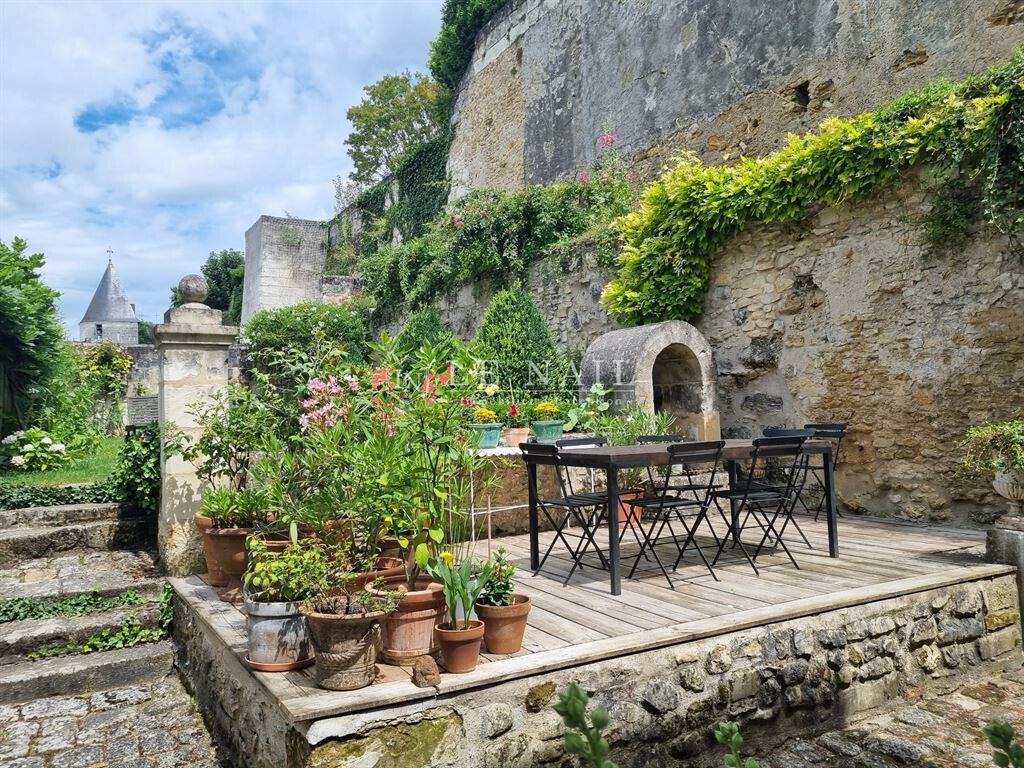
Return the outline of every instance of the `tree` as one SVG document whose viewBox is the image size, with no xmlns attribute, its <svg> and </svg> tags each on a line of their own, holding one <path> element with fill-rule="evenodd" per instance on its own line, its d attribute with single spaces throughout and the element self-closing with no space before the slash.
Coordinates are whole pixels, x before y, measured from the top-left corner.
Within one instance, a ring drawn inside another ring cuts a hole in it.
<svg viewBox="0 0 1024 768">
<path fill-rule="evenodd" d="M 140 344 L 155 344 L 155 323 L 143 320 L 139 320 L 138 325 L 138 336 Z"/>
<path fill-rule="evenodd" d="M 347 111 L 346 116 L 354 128 L 345 141 L 355 169 L 349 177 L 359 183 L 376 183 L 395 171 L 411 147 L 427 142 L 437 134 L 447 116 L 446 102 L 437 83 L 418 72 L 412 73 L 407 71 L 397 75 L 388 75 L 373 84 L 364 87 L 365 98 Z"/>
<path fill-rule="evenodd" d="M 436 309 L 433 304 L 429 304 L 412 314 L 402 327 L 397 341 L 400 352 L 406 357 L 410 357 L 418 353 L 423 343 L 427 342 L 437 350 L 438 356 L 444 359 L 449 359 L 454 353 L 454 337 L 441 320 Z"/>
<path fill-rule="evenodd" d="M 212 308 L 223 310 L 222 322 L 229 325 L 238 324 L 240 319 L 244 273 L 244 255 L 235 249 L 223 249 L 218 252 L 211 251 L 206 261 L 201 267 L 201 271 L 208 284 L 209 293 L 205 303 Z M 184 301 L 175 285 L 171 290 L 171 306 L 180 306 Z"/>
<path fill-rule="evenodd" d="M 6 434 L 12 425 L 24 427 L 33 403 L 45 389 L 44 384 L 60 356 L 64 337 L 56 306 L 59 293 L 41 283 L 39 272 L 45 262 L 43 253 L 27 254 L 27 243 L 16 236 L 9 247 L 0 240 L 0 434 Z"/>
</svg>

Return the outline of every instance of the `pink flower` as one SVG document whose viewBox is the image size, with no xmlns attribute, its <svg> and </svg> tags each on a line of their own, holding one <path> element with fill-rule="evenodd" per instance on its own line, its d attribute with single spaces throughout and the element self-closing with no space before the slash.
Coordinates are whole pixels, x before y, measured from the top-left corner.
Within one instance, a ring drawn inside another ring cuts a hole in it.
<svg viewBox="0 0 1024 768">
<path fill-rule="evenodd" d="M 580 172 L 578 176 L 578 181 L 584 184 L 588 183 L 590 179 L 590 174 L 586 172 Z"/>
<path fill-rule="evenodd" d="M 465 226 L 465 222 L 462 220 L 458 220 L 454 223 L 457 227 L 461 228 Z"/>
<path fill-rule="evenodd" d="M 481 217 L 487 217 L 488 213 L 486 209 L 481 209 L 480 213 Z"/>
<path fill-rule="evenodd" d="M 598 138 L 603 146 L 608 146 L 614 143 L 618 139 L 618 135 L 613 133 L 605 133 Z"/>
</svg>

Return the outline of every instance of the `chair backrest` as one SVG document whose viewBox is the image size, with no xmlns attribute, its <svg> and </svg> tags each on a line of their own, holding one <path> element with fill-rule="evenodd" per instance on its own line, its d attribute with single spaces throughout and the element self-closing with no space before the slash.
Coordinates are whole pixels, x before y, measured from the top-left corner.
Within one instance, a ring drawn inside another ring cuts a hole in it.
<svg viewBox="0 0 1024 768">
<path fill-rule="evenodd" d="M 842 442 L 849 424 L 840 422 L 805 423 L 805 429 L 813 429 L 815 439 L 826 439 L 834 441 L 832 456 L 833 469 L 837 464 Z"/>
<path fill-rule="evenodd" d="M 709 462 L 713 461 L 717 463 L 725 444 L 724 440 L 712 441 L 691 442 L 672 444 L 668 446 L 668 452 L 673 464 L 689 464 Z"/>
<path fill-rule="evenodd" d="M 518 445 L 525 459 L 544 464 L 558 464 L 558 450 L 557 445 L 532 442 L 523 442 Z"/>
<path fill-rule="evenodd" d="M 642 435 L 637 437 L 637 444 L 678 443 L 683 441 L 682 435 L 676 434 L 664 434 L 660 435 Z"/>
<path fill-rule="evenodd" d="M 763 429 L 762 433 L 764 437 L 812 437 L 815 433 L 814 429 L 806 428 L 800 429 L 778 428 L 769 427 Z"/>
<path fill-rule="evenodd" d="M 554 444 L 557 448 L 588 447 L 592 446 L 597 447 L 603 446 L 607 444 L 607 439 L 603 436 L 588 436 L 590 437 L 568 438 L 558 439 Z"/>
<path fill-rule="evenodd" d="M 725 445 L 724 439 L 716 441 L 682 442 L 669 444 L 667 450 L 670 460 L 666 468 L 660 494 L 665 497 L 673 487 L 672 483 L 673 477 L 685 477 L 687 490 L 694 494 L 695 499 L 706 505 L 710 500 L 715 484 L 716 475 L 721 468 L 721 454 Z M 707 482 L 698 481 L 704 473 L 709 473 Z M 658 489 L 651 476 L 652 488 Z"/>
</svg>

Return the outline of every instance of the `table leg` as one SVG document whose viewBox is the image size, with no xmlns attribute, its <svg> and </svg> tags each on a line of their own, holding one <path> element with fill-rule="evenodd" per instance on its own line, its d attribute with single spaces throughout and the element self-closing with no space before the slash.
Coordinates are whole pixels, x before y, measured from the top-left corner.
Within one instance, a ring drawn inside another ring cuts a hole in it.
<svg viewBox="0 0 1024 768">
<path fill-rule="evenodd" d="M 529 535 L 530 557 L 530 569 L 535 572 L 539 566 L 539 531 L 537 477 L 537 465 L 532 462 L 527 462 L 529 513 Z"/>
<path fill-rule="evenodd" d="M 738 537 L 741 500 L 736 498 L 730 498 L 731 518 L 731 529 L 734 542 Z M 728 476 L 729 484 L 729 490 L 733 491 L 737 489 L 739 484 L 738 467 L 738 462 L 734 461 L 726 461 L 725 464 Z"/>
<path fill-rule="evenodd" d="M 616 595 L 621 594 L 618 514 L 618 489 L 617 470 L 613 467 L 607 471 L 607 507 L 609 538 L 609 562 L 611 594 Z"/>
<path fill-rule="evenodd" d="M 839 556 L 837 520 L 837 507 L 835 494 L 834 469 L 831 449 L 827 449 L 824 455 L 824 490 L 826 506 L 826 514 L 829 544 L 829 555 L 834 558 Z"/>
</svg>

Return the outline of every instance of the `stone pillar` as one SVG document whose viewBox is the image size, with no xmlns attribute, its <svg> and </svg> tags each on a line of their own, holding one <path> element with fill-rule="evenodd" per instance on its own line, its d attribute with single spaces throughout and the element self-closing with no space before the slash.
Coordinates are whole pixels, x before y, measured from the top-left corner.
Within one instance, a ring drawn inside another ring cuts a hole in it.
<svg viewBox="0 0 1024 768">
<path fill-rule="evenodd" d="M 1024 517 L 1012 514 L 1001 517 L 987 532 L 986 539 L 986 558 L 989 562 L 1006 564 L 1016 566 L 1021 615 L 1024 616 Z"/>
<path fill-rule="evenodd" d="M 186 303 L 165 312 L 165 322 L 155 328 L 156 349 L 159 362 L 159 416 L 161 422 L 170 422 L 192 439 L 202 433 L 187 410 L 191 404 L 205 399 L 229 383 L 229 349 L 238 333 L 238 327 L 221 325 L 221 312 L 202 304 L 209 291 L 205 279 L 198 275 L 186 275 L 178 285 Z M 201 487 L 193 465 L 181 457 L 161 455 L 161 500 L 158 524 L 158 548 L 165 572 L 177 576 L 199 572 L 204 564 L 201 538 L 191 519 L 200 507 Z"/>
</svg>

